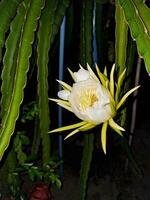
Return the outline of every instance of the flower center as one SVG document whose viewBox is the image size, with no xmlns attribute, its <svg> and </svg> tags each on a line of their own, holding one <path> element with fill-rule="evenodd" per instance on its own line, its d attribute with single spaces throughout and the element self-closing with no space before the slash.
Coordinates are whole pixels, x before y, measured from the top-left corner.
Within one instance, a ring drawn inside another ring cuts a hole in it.
<svg viewBox="0 0 150 200">
<path fill-rule="evenodd" d="M 84 90 L 82 94 L 81 92 L 80 101 L 79 108 L 81 111 L 85 111 L 88 107 L 92 107 L 97 100 L 98 102 L 98 96 L 97 98 L 95 90 L 86 90 L 84 93 Z"/>
</svg>

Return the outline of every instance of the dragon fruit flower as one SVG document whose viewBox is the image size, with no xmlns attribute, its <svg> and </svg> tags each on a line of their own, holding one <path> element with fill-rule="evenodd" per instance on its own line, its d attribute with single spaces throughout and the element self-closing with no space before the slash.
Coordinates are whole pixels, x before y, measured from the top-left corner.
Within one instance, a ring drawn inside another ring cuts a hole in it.
<svg viewBox="0 0 150 200">
<path fill-rule="evenodd" d="M 49 99 L 56 102 L 57 104 L 75 114 L 82 121 L 78 123 L 71 125 L 55 129 L 49 132 L 51 133 L 64 131 L 73 129 L 74 130 L 65 137 L 66 139 L 81 131 L 86 131 L 91 129 L 95 127 L 100 124 L 102 124 L 101 134 L 101 138 L 102 146 L 104 152 L 106 155 L 106 134 L 108 125 L 113 129 L 120 135 L 122 136 L 122 131 L 125 131 L 124 128 L 119 125 L 112 119 L 116 116 L 117 112 L 124 103 L 130 94 L 137 90 L 139 86 L 135 87 L 127 92 L 120 100 L 120 92 L 123 80 L 124 80 L 125 70 L 122 73 L 118 78 L 117 85 L 114 80 L 114 75 L 115 65 L 113 65 L 110 74 L 110 79 L 108 79 L 106 71 L 102 74 L 98 67 L 96 64 L 97 77 L 88 64 L 87 65 L 87 69 L 84 69 L 80 64 L 80 69 L 76 72 L 72 72 L 69 68 L 69 71 L 74 81 L 73 85 L 71 86 L 66 83 L 62 81 L 58 80 L 58 82 L 62 85 L 63 89 L 58 92 L 59 99 Z"/>
</svg>

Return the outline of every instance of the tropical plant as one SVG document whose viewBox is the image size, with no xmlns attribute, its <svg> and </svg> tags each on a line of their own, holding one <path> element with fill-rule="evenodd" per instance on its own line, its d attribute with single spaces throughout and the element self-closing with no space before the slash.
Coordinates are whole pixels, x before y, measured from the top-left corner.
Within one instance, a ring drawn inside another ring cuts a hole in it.
<svg viewBox="0 0 150 200">
<path fill-rule="evenodd" d="M 97 59 L 96 61 L 102 72 L 106 64 L 109 73 L 113 62 L 116 66 L 116 73 L 119 77 L 126 68 L 126 74 L 125 79 L 127 79 L 125 86 L 120 89 L 124 93 L 132 87 L 131 77 L 134 77 L 134 66 L 133 62 L 136 57 L 136 45 L 139 55 L 143 58 L 147 72 L 150 73 L 150 11 L 146 4 L 141 0 L 118 0 L 114 1 L 104 0 L 84 0 L 80 1 L 58 0 L 2 0 L 0 4 L 0 48 L 1 76 L 1 100 L 0 104 L 1 108 L 0 144 L 1 174 L 1 180 L 6 180 L 7 172 L 16 168 L 17 158 L 13 147 L 14 139 L 18 130 L 19 119 L 22 118 L 22 106 L 27 102 L 36 101 L 38 112 L 35 118 L 35 127 L 34 136 L 29 135 L 31 145 L 29 149 L 32 151 L 32 155 L 36 155 L 39 150 L 39 143 L 41 143 L 42 161 L 43 165 L 51 160 L 52 153 L 51 140 L 49 135 L 47 134 L 50 128 L 50 119 L 53 126 L 55 117 L 52 113 L 53 109 L 49 113 L 49 106 L 48 97 L 56 91 L 54 80 L 58 75 L 58 67 L 59 29 L 64 16 L 66 16 L 66 40 L 65 45 L 66 55 L 65 66 L 71 65 L 76 67 L 78 62 L 84 67 L 88 62 L 91 67 L 95 61 L 92 56 L 93 50 L 93 38 L 96 39 Z M 85 199 L 86 194 L 87 182 L 94 146 L 94 135 L 92 132 L 88 134 L 84 134 L 84 143 L 82 164 L 80 173 L 81 187 L 81 200 Z M 121 126 L 125 126 L 127 109 L 123 109 L 118 120 Z M 93 30 L 95 26 L 95 34 L 93 37 Z M 78 70 L 71 68 L 72 72 Z M 93 26 L 93 19 L 96 21 Z M 29 98 L 29 93 L 33 93 L 30 97 Z"/>
</svg>

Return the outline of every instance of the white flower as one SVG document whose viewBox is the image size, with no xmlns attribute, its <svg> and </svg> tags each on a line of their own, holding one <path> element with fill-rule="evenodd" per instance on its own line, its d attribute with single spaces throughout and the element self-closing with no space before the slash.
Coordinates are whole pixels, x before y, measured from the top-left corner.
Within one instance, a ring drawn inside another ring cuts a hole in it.
<svg viewBox="0 0 150 200">
<path fill-rule="evenodd" d="M 109 79 L 106 72 L 106 71 L 102 74 L 97 65 L 96 68 L 98 78 L 87 63 L 87 70 L 83 69 L 81 65 L 80 68 L 77 72 L 73 72 L 69 69 L 70 74 L 75 82 L 72 87 L 66 83 L 62 81 L 57 81 L 62 85 L 63 89 L 57 93 L 60 99 L 51 99 L 61 106 L 69 111 L 74 113 L 78 118 L 82 120 L 82 121 L 75 124 L 62 127 L 50 131 L 51 133 L 74 129 L 74 130 L 65 137 L 67 138 L 81 131 L 85 131 L 89 130 L 102 123 L 101 133 L 101 137 L 102 147 L 105 154 L 106 152 L 106 134 L 108 125 L 115 130 L 118 134 L 122 136 L 122 131 L 126 131 L 121 126 L 116 123 L 113 119 L 117 112 L 124 103 L 130 94 L 137 90 L 139 86 L 135 87 L 130 90 L 120 99 L 121 88 L 125 75 L 125 69 L 118 77 L 118 79 L 115 83 L 114 77 L 115 65 L 113 65 L 110 74 Z"/>
<path fill-rule="evenodd" d="M 106 121 L 110 118 L 112 117 L 112 112 L 110 102 L 110 98 L 106 89 L 99 83 L 94 80 L 90 79 L 86 79 L 88 80 L 78 82 L 74 84 L 71 92 L 69 96 L 69 100 L 72 110 L 77 117 L 85 121 L 87 121 L 95 124 L 99 124 Z"/>
<path fill-rule="evenodd" d="M 97 82 L 91 75 L 89 71 L 82 68 L 75 72 L 73 73 L 75 82 L 72 87 L 71 91 L 66 90 L 62 90 L 58 92 L 58 97 L 64 100 L 68 100 L 70 104 L 72 110 L 75 115 L 80 119 L 95 124 L 99 124 L 106 121 L 111 118 L 113 114 L 112 111 L 110 103 L 110 97 L 107 90 L 103 87 L 99 81 Z"/>
</svg>

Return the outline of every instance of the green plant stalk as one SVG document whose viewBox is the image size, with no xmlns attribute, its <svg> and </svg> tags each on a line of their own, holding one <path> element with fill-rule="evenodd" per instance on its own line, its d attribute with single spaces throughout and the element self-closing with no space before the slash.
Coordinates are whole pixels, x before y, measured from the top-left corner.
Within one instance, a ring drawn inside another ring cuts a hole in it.
<svg viewBox="0 0 150 200">
<path fill-rule="evenodd" d="M 51 17 L 52 15 L 51 23 L 50 32 L 51 30 L 50 34 L 51 40 L 50 38 L 50 43 L 53 43 L 55 37 L 58 32 L 62 21 L 70 2 L 70 0 L 56 0 L 58 1 L 53 2 L 55 1 L 52 1 L 51 6 L 52 7 L 51 10 Z M 53 13 L 52 11 L 53 9 Z"/>
<path fill-rule="evenodd" d="M 43 155 L 43 164 L 49 161 L 50 157 L 50 136 L 46 133 L 48 133 L 50 121 L 49 119 L 49 115 L 48 94 L 48 68 L 49 54 L 48 54 L 52 43 L 53 43 L 54 38 L 59 29 L 61 22 L 66 10 L 69 0 L 62 0 L 60 4 L 58 0 L 53 0 L 51 1 L 47 1 L 47 3 L 42 13 L 38 34 L 38 50 L 37 48 L 38 54 L 38 93 L 39 97 L 40 125 L 41 135 L 42 139 Z"/>
<path fill-rule="evenodd" d="M 88 0 L 86 1 L 82 1 L 82 12 L 81 21 L 80 42 L 80 51 L 81 65 L 84 66 L 85 66 L 87 62 L 90 64 L 92 63 L 92 31 L 93 23 L 92 25 L 93 9 L 93 0 Z"/>
<path fill-rule="evenodd" d="M 72 39 L 73 32 L 74 22 L 75 15 L 74 10 L 74 3 L 71 3 L 68 8 L 67 10 L 66 17 L 67 21 L 66 19 L 66 25 L 65 38 L 67 38 L 67 40 L 65 40 L 65 44 L 67 47 L 70 43 Z"/>
<path fill-rule="evenodd" d="M 132 84 L 132 79 L 131 74 L 133 74 L 134 60 L 136 52 L 136 45 L 134 41 L 132 39 L 130 35 L 128 38 L 127 56 L 126 64 L 127 68 L 126 74 L 127 80 L 124 85 L 124 91 L 128 91 Z M 125 107 L 123 110 L 124 114 L 122 116 L 121 122 L 121 126 L 124 126 L 126 130 L 128 128 L 127 125 L 130 124 L 130 123 L 127 118 L 128 112 L 128 111 Z"/>
<path fill-rule="evenodd" d="M 116 4 L 115 17 L 116 24 L 115 29 L 115 62 L 118 69 L 118 73 L 119 75 L 123 72 L 126 67 L 126 55 L 128 35 L 128 28 L 123 11 L 123 10 L 120 5 L 119 6 L 118 0 L 116 0 L 115 6 Z"/>
<path fill-rule="evenodd" d="M 22 0 L 4 0 L 0 2 L 0 21 L 1 19 L 0 28 L 0 62 L 2 59 L 2 48 L 4 44 L 5 40 L 5 35 L 6 33 L 9 28 L 10 22 L 12 18 L 13 18 L 16 13 L 16 10 L 18 6 L 21 1 Z"/>
<path fill-rule="evenodd" d="M 150 72 L 150 33 L 149 35 L 150 26 L 148 22 L 149 22 L 149 16 L 148 12 L 144 9 L 142 8 L 146 5 L 142 5 L 144 4 L 144 2 L 137 0 L 139 1 L 134 0 L 130 1 L 132 0 L 125 1 L 127 0 L 119 0 L 119 3 L 123 9 L 125 14 L 125 17 L 128 23 L 131 33 L 132 38 L 136 41 L 138 51 L 140 55 L 141 56 L 143 57 L 145 64 L 146 69 L 149 74 Z M 148 11 L 150 12 L 150 8 Z M 146 9 L 148 9 L 147 7 Z"/>
<path fill-rule="evenodd" d="M 21 31 L 23 24 L 27 5 L 29 0 L 27 0 L 18 6 L 17 13 L 15 17 L 12 21 L 10 25 L 10 32 L 6 41 L 5 46 L 6 49 L 3 60 L 3 65 L 1 79 L 2 79 L 1 92 L 2 95 L 1 100 L 1 116 L 3 120 L 4 113 L 7 112 L 7 108 L 9 105 L 12 94 L 13 85 L 14 81 L 14 77 L 16 68 L 16 58 L 18 50 L 18 44 L 20 37 Z M 4 164 L 0 170 L 2 180 L 4 178 L 3 185 L 5 181 L 7 186 L 15 184 L 18 189 L 20 184 L 18 177 L 14 176 L 10 181 L 10 177 L 9 179 L 9 184 L 8 181 L 9 172 L 15 170 L 16 168 L 16 160 L 15 153 L 12 148 L 8 153 L 6 160 Z M 13 13 L 17 9 L 13 8 L 14 9 Z M 9 6 L 8 7 L 10 10 Z"/>
<path fill-rule="evenodd" d="M 116 11 L 115 15 L 116 19 L 116 34 L 115 47 L 116 53 L 115 62 L 117 65 L 119 74 L 122 73 L 126 66 L 127 68 L 126 73 L 126 77 L 129 77 L 131 74 L 133 70 L 133 64 L 135 53 L 135 46 L 132 40 L 130 36 L 128 41 L 128 30 L 123 11 L 121 7 L 118 3 L 118 0 L 116 2 Z M 141 174 L 140 170 L 133 156 L 129 147 L 128 148 L 128 143 L 125 138 L 122 138 L 119 142 L 122 148 L 125 152 L 127 154 L 128 158 L 130 161 L 134 170 L 139 174 Z M 126 127 L 127 130 L 127 108 L 124 108 L 121 113 L 120 122 L 121 126 Z M 124 87 L 123 90 L 126 91 L 130 88 L 131 84 L 131 79 L 128 79 L 126 82 Z"/>
<path fill-rule="evenodd" d="M 127 53 L 127 57 L 126 64 L 128 67 L 127 66 L 126 76 L 128 77 L 131 77 L 131 75 L 134 69 L 133 70 L 134 61 L 136 54 L 136 45 L 135 40 L 134 42 L 130 35 L 129 34 L 128 40 Z M 125 90 L 127 90 L 131 87 L 132 79 L 130 78 L 129 81 L 128 80 L 125 84 Z"/>
<path fill-rule="evenodd" d="M 84 139 L 84 146 L 82 160 L 80 172 L 80 198 L 81 200 L 85 200 L 87 195 L 88 181 L 89 174 L 92 158 L 94 146 L 94 134 L 92 133 L 88 134 L 85 134 Z"/>
<path fill-rule="evenodd" d="M 140 15 L 143 20 L 143 24 L 146 28 L 149 36 L 150 34 L 150 10 L 143 1 L 144 0 L 133 0 L 135 6 L 139 13 L 139 17 Z"/>
<path fill-rule="evenodd" d="M 115 32 L 115 61 L 118 71 L 118 75 L 119 75 L 123 72 L 126 67 L 127 50 L 128 32 L 128 28 L 123 11 L 123 10 L 120 5 L 119 6 L 118 0 L 116 0 L 115 4 L 116 8 L 115 13 L 115 19 L 116 23 Z M 124 108 L 121 113 L 121 117 L 120 120 L 121 126 L 123 126 L 125 125 L 126 117 L 126 108 Z"/>
<path fill-rule="evenodd" d="M 96 34 L 97 48 L 97 52 L 99 60 L 98 61 L 99 64 L 98 64 L 101 68 L 104 64 L 104 54 L 103 49 L 105 41 L 104 42 L 104 37 L 103 33 L 102 24 L 103 8 L 103 4 L 99 3 L 96 3 Z"/>
<path fill-rule="evenodd" d="M 14 83 L 14 79 L 17 61 L 17 55 L 19 46 L 18 45 L 20 37 L 22 26 L 23 28 L 24 17 L 26 13 L 27 7 L 29 0 L 26 0 L 18 7 L 17 14 L 10 25 L 10 32 L 5 44 L 6 51 L 5 52 L 3 60 L 3 66 L 1 78 L 2 79 L 1 92 L 2 95 L 1 100 L 1 115 L 3 119 L 3 117 L 5 112 L 7 112 L 7 109 L 9 105 L 12 94 L 13 87 Z"/>
<path fill-rule="evenodd" d="M 10 103 L 7 109 L 7 113 L 5 113 L 1 126 L 0 135 L 0 159 L 2 159 L 2 157 L 9 144 L 11 136 L 13 133 L 15 128 L 15 124 L 17 119 L 19 115 L 19 109 L 23 99 L 23 94 L 24 88 L 26 84 L 27 74 L 27 72 L 29 68 L 29 59 L 32 53 L 32 45 L 34 38 L 34 33 L 36 29 L 37 25 L 37 22 L 39 18 L 41 13 L 41 9 L 43 8 L 45 1 L 43 0 L 33 0 L 31 3 L 26 16 L 25 23 L 22 30 L 22 34 L 20 39 L 18 55 L 17 56 L 17 62 L 16 71 L 14 79 L 14 87 L 12 92 L 12 96 L 10 102 Z"/>
<path fill-rule="evenodd" d="M 38 68 L 38 78 L 37 76 L 38 82 L 38 90 L 39 110 L 40 130 L 40 132 L 42 140 L 42 148 L 43 160 L 43 164 L 47 163 L 50 159 L 50 136 L 46 133 L 48 133 L 50 121 L 49 119 L 49 115 L 48 94 L 48 67 L 49 55 L 48 55 L 50 47 L 51 36 L 50 31 L 51 33 L 51 26 L 50 26 L 53 20 L 53 15 L 52 17 L 53 9 L 54 7 L 54 13 L 56 9 L 55 5 L 57 6 L 57 3 L 55 4 L 55 1 L 48 1 L 42 13 L 38 32 L 38 44 L 37 48 L 38 56 L 37 60 Z M 52 4 L 53 6 L 50 5 Z"/>
<path fill-rule="evenodd" d="M 94 5 L 93 1 L 89 0 L 85 1 L 82 1 L 82 8 L 81 23 L 80 42 L 80 48 L 81 46 L 80 53 L 80 59 L 81 65 L 85 66 L 86 64 L 87 63 L 92 64 L 92 39 L 93 17 L 93 5 Z M 84 137 L 84 142 L 82 160 L 81 164 L 80 177 L 80 200 L 86 200 L 87 188 L 88 183 L 87 183 L 92 159 L 92 155 L 94 146 L 94 134 L 92 133 L 90 134 L 85 134 Z"/>
</svg>

